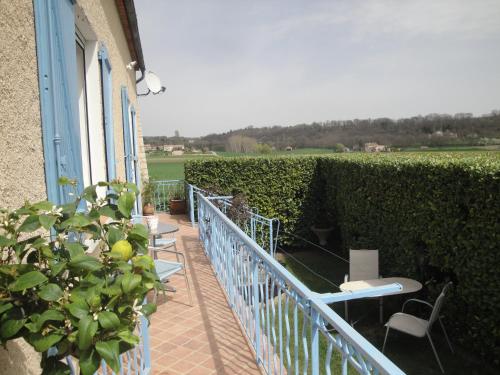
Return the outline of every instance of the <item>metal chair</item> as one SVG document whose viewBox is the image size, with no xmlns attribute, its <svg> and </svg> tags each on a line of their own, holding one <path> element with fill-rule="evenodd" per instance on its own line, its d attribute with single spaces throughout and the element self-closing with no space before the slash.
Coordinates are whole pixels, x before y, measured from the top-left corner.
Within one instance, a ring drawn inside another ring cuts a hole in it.
<svg viewBox="0 0 500 375">
<path fill-rule="evenodd" d="M 370 250 L 364 249 L 356 250 L 350 249 L 349 258 L 349 274 L 345 275 L 344 282 L 353 281 L 377 279 L 379 278 L 379 250 Z M 348 321 L 348 301 L 345 301 L 345 320 Z M 380 297 L 380 316 L 383 316 L 383 301 Z"/>
<path fill-rule="evenodd" d="M 159 277 L 160 282 L 164 283 L 168 282 L 169 278 L 175 274 L 179 273 L 184 276 L 189 296 L 190 303 L 191 307 L 193 304 L 190 286 L 187 275 L 187 269 L 185 259 L 185 255 L 177 250 L 175 236 L 173 233 L 171 238 L 157 238 L 153 234 L 150 239 L 150 245 L 148 249 L 152 254 L 156 271 Z M 133 215 L 133 222 L 144 224 L 150 231 L 149 219 L 152 217 L 137 215 Z M 158 252 L 170 253 L 176 255 L 176 262 L 158 259 Z M 175 288 L 171 287 L 167 288 L 166 285 L 163 293 L 165 297 L 165 290 L 176 292 Z M 155 290 L 154 300 L 156 304 L 157 292 Z M 169 250 L 172 246 L 174 250 Z"/>
<path fill-rule="evenodd" d="M 192 307 L 193 303 L 192 296 L 189 281 L 187 275 L 187 269 L 185 260 L 185 256 L 183 253 L 176 250 L 170 250 L 164 247 L 156 247 L 150 246 L 149 249 L 153 254 L 155 268 L 161 282 L 163 283 L 167 282 L 170 277 L 178 273 L 183 275 L 185 280 L 186 285 L 188 292 L 190 304 Z M 175 254 L 177 262 L 170 261 L 159 259 L 157 255 L 160 252 Z M 157 292 L 155 292 L 154 300 L 156 304 L 157 296 Z M 168 290 L 175 292 L 175 287 Z M 179 261 L 179 257 L 181 257 L 183 261 Z M 165 288 L 163 291 L 165 297 Z"/>
<path fill-rule="evenodd" d="M 404 302 L 402 307 L 402 311 L 394 314 L 385 325 L 387 327 L 382 350 L 384 352 L 389 331 L 391 328 L 416 337 L 422 337 L 427 336 L 437 361 L 442 372 L 445 372 L 442 365 L 436 350 L 430 334 L 430 330 L 435 322 L 438 320 L 443 331 L 448 344 L 452 353 L 454 352 L 443 323 L 439 314 L 441 309 L 447 292 L 452 285 L 452 282 L 448 282 L 445 286 L 433 305 L 425 301 L 417 299 L 410 299 Z M 422 319 L 410 314 L 404 313 L 404 309 L 407 303 L 414 302 L 422 304 L 432 309 L 429 320 Z"/>
</svg>

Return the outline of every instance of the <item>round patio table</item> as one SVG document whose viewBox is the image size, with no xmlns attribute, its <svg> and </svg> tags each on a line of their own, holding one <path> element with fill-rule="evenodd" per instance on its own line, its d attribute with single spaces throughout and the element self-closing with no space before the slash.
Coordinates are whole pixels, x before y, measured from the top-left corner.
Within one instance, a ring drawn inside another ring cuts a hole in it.
<svg viewBox="0 0 500 375">
<path fill-rule="evenodd" d="M 351 281 L 343 283 L 338 287 L 343 291 L 357 291 L 369 288 L 378 287 L 396 283 L 400 284 L 403 288 L 399 291 L 381 294 L 380 297 L 390 295 L 413 293 L 418 291 L 422 289 L 422 284 L 415 280 L 407 278 L 399 277 L 387 277 L 389 278 L 384 278 L 365 280 Z"/>
<path fill-rule="evenodd" d="M 374 297 L 380 297 L 379 307 L 380 311 L 379 315 L 380 323 L 383 323 L 383 302 L 382 297 L 392 295 L 412 293 L 416 292 L 422 289 L 422 284 L 415 280 L 407 278 L 401 277 L 387 277 L 389 278 L 384 278 L 364 280 L 352 281 L 346 282 L 340 285 L 339 287 L 341 291 L 357 291 L 369 288 L 378 287 L 396 283 L 400 284 L 403 288 L 401 290 L 394 292 L 384 293 Z"/>
</svg>

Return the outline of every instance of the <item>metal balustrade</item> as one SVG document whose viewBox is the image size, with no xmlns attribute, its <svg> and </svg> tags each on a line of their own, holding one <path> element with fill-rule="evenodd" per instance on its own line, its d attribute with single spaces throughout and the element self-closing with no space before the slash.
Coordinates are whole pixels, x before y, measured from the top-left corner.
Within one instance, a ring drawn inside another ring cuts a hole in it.
<svg viewBox="0 0 500 375">
<path fill-rule="evenodd" d="M 224 213 L 228 213 L 232 207 L 231 196 L 218 196 L 211 192 L 200 188 L 194 185 L 186 183 L 182 180 L 163 180 L 159 181 L 151 181 L 155 185 L 154 202 L 155 209 L 160 212 L 168 212 L 168 202 L 173 192 L 181 186 L 185 188 L 187 199 L 187 207 L 191 223 L 194 226 L 197 221 L 198 203 L 198 194 L 207 197 L 213 201 Z M 276 250 L 280 226 L 279 220 L 275 218 L 268 218 L 258 213 L 256 209 L 249 209 L 236 223 L 243 231 L 274 257 Z"/>
<path fill-rule="evenodd" d="M 207 198 L 198 192 L 197 196 L 200 239 L 218 279 L 226 294 L 227 298 L 254 350 L 257 363 L 269 374 L 347 374 L 352 371 L 364 374 L 404 374 L 402 371 L 329 307 L 325 303 L 326 297 L 313 292 L 283 267 Z M 354 294 L 342 293 L 335 299 L 336 293 L 329 293 L 327 299 L 338 301 L 355 298 Z"/>
<path fill-rule="evenodd" d="M 162 212 L 169 212 L 169 202 L 172 197 L 181 190 L 184 191 L 181 193 L 185 194 L 185 184 L 183 180 L 160 180 L 156 181 L 150 181 L 155 187 L 153 199 L 153 203 L 155 207 L 155 210 Z"/>
</svg>

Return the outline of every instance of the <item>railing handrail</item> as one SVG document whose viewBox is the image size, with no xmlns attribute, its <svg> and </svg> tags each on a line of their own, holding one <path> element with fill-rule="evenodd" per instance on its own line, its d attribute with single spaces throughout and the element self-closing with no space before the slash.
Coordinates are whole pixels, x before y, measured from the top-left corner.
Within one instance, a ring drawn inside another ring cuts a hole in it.
<svg viewBox="0 0 500 375">
<path fill-rule="evenodd" d="M 246 246 L 258 255 L 266 264 L 270 268 L 277 274 L 293 287 L 294 290 L 302 297 L 309 301 L 310 305 L 315 308 L 325 321 L 332 325 L 341 335 L 348 339 L 350 344 L 358 351 L 365 356 L 383 372 L 389 374 L 405 374 L 396 365 L 360 334 L 327 305 L 312 291 L 298 279 L 281 265 L 223 213 L 208 199 L 198 192 L 198 199 L 200 199 L 211 208 L 214 212 L 238 237 Z M 203 218 L 198 219 L 203 221 Z"/>
</svg>

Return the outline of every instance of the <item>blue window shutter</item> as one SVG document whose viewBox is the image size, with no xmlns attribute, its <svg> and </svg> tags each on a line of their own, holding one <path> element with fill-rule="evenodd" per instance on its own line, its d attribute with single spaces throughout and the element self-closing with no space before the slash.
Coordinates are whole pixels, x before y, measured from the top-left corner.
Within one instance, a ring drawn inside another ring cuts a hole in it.
<svg viewBox="0 0 500 375">
<path fill-rule="evenodd" d="M 101 62 L 101 76 L 102 84 L 103 106 L 103 116 L 105 135 L 107 170 L 107 175 L 108 181 L 116 180 L 116 165 L 114 139 L 114 130 L 112 114 L 113 113 L 112 102 L 112 70 L 107 49 L 103 43 L 100 48 L 98 57 Z"/>
<path fill-rule="evenodd" d="M 77 180 L 77 193 L 83 189 L 83 181 L 79 122 L 77 101 L 75 37 L 74 10 L 74 2 L 70 0 L 34 0 L 34 6 L 40 93 L 41 113 L 47 192 L 49 200 L 59 203 L 64 203 L 74 200 L 71 188 L 58 186 L 58 180 L 61 176 Z"/>
<path fill-rule="evenodd" d="M 124 141 L 124 153 L 126 177 L 126 182 L 133 182 L 132 168 L 133 158 L 131 146 L 131 138 L 129 118 L 129 101 L 127 89 L 124 85 L 121 89 L 122 109 L 122 118 Z"/>
</svg>

